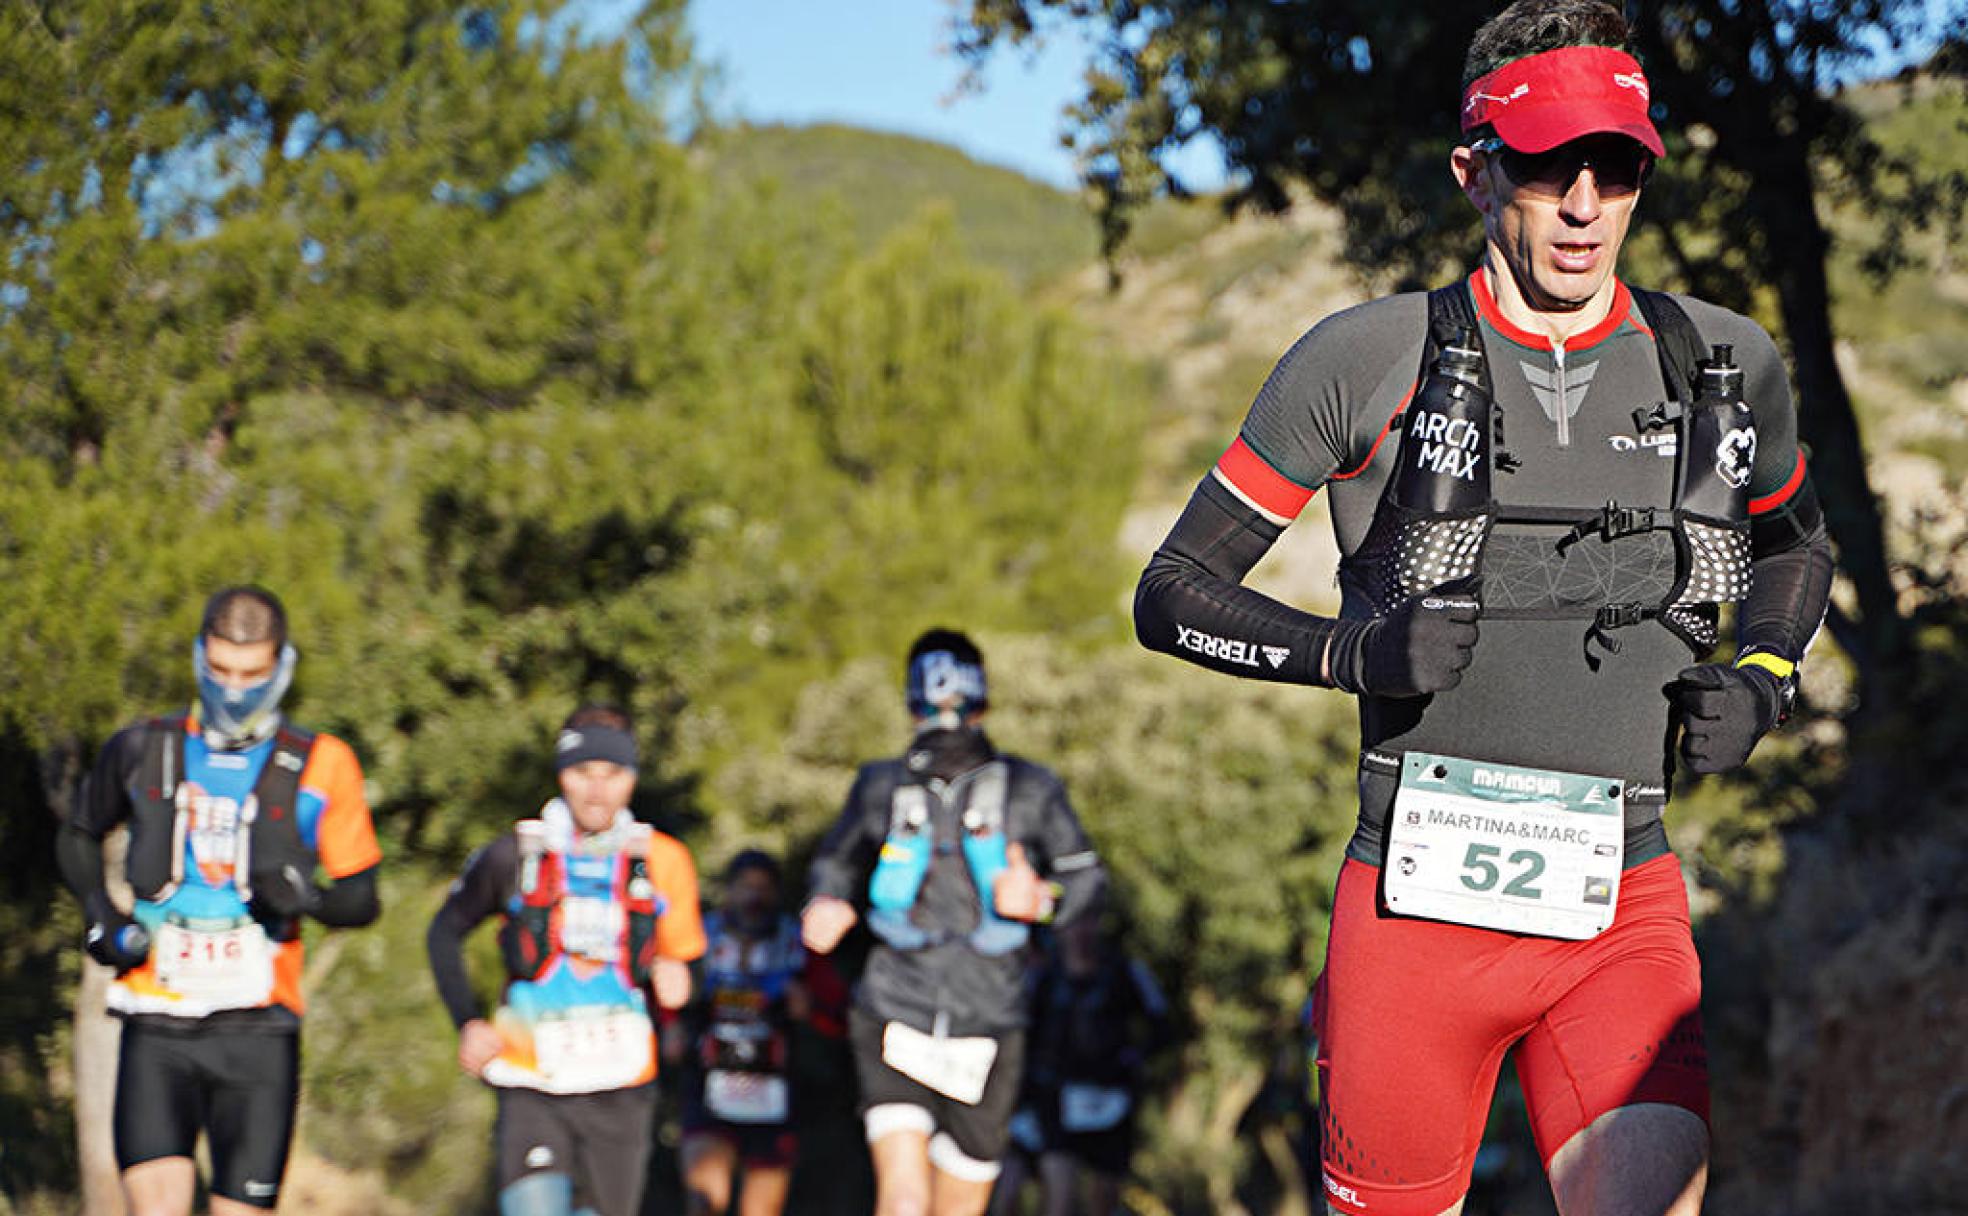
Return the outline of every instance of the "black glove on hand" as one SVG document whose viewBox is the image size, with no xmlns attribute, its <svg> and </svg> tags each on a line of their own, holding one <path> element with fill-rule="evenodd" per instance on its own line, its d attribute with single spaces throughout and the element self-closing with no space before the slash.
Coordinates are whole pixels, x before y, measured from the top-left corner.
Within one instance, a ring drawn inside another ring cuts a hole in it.
<svg viewBox="0 0 1968 1216">
<path fill-rule="evenodd" d="M 277 871 L 254 875 L 253 907 L 257 912 L 279 918 L 289 919 L 312 913 L 319 907 L 322 893 L 304 873 L 290 863 Z"/>
<path fill-rule="evenodd" d="M 1477 644 L 1480 606 L 1473 589 L 1473 579 L 1463 579 L 1406 600 L 1386 616 L 1367 622 L 1338 620 L 1328 651 L 1329 672 L 1335 686 L 1346 691 L 1390 697 L 1413 697 L 1446 690 L 1457 686 Z"/>
<path fill-rule="evenodd" d="M 1666 691 L 1684 727 L 1679 748 L 1691 771 L 1700 774 L 1716 774 L 1743 766 L 1758 740 L 1779 722 L 1783 707 L 1783 686 L 1774 674 L 1758 666 L 1731 667 L 1717 663 L 1684 668 Z"/>
<path fill-rule="evenodd" d="M 140 965 L 147 959 L 151 943 L 148 932 L 112 905 L 105 894 L 101 900 L 89 900 L 85 909 L 89 918 L 85 934 L 85 947 L 88 954 L 97 961 L 122 973 Z"/>
</svg>

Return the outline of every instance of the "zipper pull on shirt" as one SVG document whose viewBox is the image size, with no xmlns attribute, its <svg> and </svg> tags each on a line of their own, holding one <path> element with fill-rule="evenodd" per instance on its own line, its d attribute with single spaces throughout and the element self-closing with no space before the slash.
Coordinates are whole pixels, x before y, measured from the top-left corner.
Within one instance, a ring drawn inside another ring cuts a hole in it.
<svg viewBox="0 0 1968 1216">
<path fill-rule="evenodd" d="M 1555 365 L 1554 385 L 1556 408 L 1556 446 L 1567 449 L 1571 444 L 1570 412 L 1568 394 L 1565 339 L 1553 336 L 1552 349 Z"/>
</svg>

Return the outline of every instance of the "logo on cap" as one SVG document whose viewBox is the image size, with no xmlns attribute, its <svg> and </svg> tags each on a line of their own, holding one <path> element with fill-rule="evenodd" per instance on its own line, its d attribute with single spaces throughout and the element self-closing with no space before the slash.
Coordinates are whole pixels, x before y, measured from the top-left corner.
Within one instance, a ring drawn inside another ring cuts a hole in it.
<svg viewBox="0 0 1968 1216">
<path fill-rule="evenodd" d="M 1481 102 L 1486 101 L 1492 102 L 1499 106 L 1507 106 L 1512 102 L 1529 94 L 1533 87 L 1527 83 L 1517 85 L 1508 95 L 1491 94 L 1475 90 L 1466 101 L 1464 108 L 1465 112 L 1472 110 Z"/>
</svg>

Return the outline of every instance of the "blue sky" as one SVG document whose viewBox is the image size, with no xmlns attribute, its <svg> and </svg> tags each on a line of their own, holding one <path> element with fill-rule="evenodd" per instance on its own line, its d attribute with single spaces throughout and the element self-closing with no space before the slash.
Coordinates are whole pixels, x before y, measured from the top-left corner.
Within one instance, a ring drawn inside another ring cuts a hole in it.
<svg viewBox="0 0 1968 1216">
<path fill-rule="evenodd" d="M 1094 49 L 1078 28 L 1058 29 L 1037 51 L 1000 51 L 989 61 L 980 91 L 959 94 L 965 68 L 950 51 L 953 0 L 690 0 L 690 23 L 700 60 L 722 70 L 712 109 L 720 119 L 800 124 L 831 121 L 917 135 L 956 145 L 978 159 L 1005 165 L 1060 187 L 1072 187 L 1076 176 L 1071 154 L 1059 144 L 1063 108 L 1082 94 L 1081 78 Z M 1198 140 L 1170 166 L 1193 189 L 1220 189 L 1226 178 L 1219 148 Z M 1882 61 L 1855 74 L 1863 78 L 1930 55 L 1934 43 L 1927 41 L 1898 56 L 1881 48 Z M 633 12 L 645 0 L 568 0 L 570 10 Z M 1924 0 L 1929 22 L 1939 24 L 1953 11 L 1960 22 L 1959 0 Z"/>
<path fill-rule="evenodd" d="M 1068 187 L 1076 180 L 1071 154 L 1059 145 L 1063 107 L 1078 97 L 1091 48 L 1082 36 L 1058 34 L 1036 53 L 1000 51 L 987 66 L 981 91 L 957 95 L 965 66 L 949 51 L 951 10 L 946 0 L 691 0 L 690 21 L 700 59 L 720 68 L 713 109 L 722 118 L 799 124 L 832 121 L 918 135 L 956 145 L 978 159 L 1005 165 L 1057 186 Z M 1222 162 L 1212 149 L 1198 148 L 1175 166 L 1186 182 L 1199 189 L 1222 184 Z"/>
</svg>

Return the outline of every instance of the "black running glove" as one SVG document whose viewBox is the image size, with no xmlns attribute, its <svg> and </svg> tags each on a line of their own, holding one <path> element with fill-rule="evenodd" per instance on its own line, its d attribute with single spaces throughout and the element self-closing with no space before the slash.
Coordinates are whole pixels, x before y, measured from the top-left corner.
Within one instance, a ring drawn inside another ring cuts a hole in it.
<svg viewBox="0 0 1968 1216">
<path fill-rule="evenodd" d="M 278 871 L 254 875 L 253 906 L 258 913 L 288 920 L 312 913 L 320 906 L 322 892 L 295 865 L 283 865 Z"/>
<path fill-rule="evenodd" d="M 1758 666 L 1731 667 L 1717 663 L 1684 668 L 1666 690 L 1683 726 L 1679 750 L 1693 773 L 1712 774 L 1734 770 L 1745 763 L 1758 740 L 1780 722 L 1784 706 L 1783 684 L 1774 674 Z"/>
<path fill-rule="evenodd" d="M 1329 672 L 1334 685 L 1346 691 L 1389 697 L 1414 697 L 1455 688 L 1471 660 L 1478 637 L 1479 602 L 1470 579 L 1463 579 L 1406 600 L 1387 615 L 1370 621 L 1338 620 L 1328 650 Z"/>
<path fill-rule="evenodd" d="M 140 965 L 147 959 L 151 943 L 147 931 L 115 907 L 105 893 L 101 898 L 88 900 L 85 907 L 89 920 L 85 934 L 85 947 L 89 955 L 97 961 L 122 973 Z"/>
</svg>

